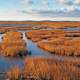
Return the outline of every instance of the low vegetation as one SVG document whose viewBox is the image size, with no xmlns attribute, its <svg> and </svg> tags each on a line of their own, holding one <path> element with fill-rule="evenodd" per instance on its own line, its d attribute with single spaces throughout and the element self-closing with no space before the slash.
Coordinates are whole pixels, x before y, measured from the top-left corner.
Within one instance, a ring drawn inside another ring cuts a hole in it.
<svg viewBox="0 0 80 80">
<path fill-rule="evenodd" d="M 53 39 L 48 41 L 44 41 L 38 42 L 38 46 L 52 53 L 61 55 L 74 56 L 80 56 L 80 46 L 79 48 L 80 44 L 80 40 L 78 39 L 69 39 L 61 38 L 57 38 L 55 39 L 54 37 Z"/>
<path fill-rule="evenodd" d="M 28 38 L 35 42 L 38 42 L 38 46 L 43 49 L 55 54 L 63 55 L 72 56 L 80 56 L 80 46 L 79 48 L 80 44 L 80 31 L 78 30 L 68 31 L 56 29 L 57 30 L 53 29 L 55 30 L 36 30 L 30 31 L 26 33 L 27 38 Z"/>
<path fill-rule="evenodd" d="M 47 40 L 48 38 L 57 37 L 63 37 L 64 35 L 64 31 L 62 30 L 33 30 L 26 33 L 27 38 L 33 40 L 31 41 L 37 42 L 43 40 Z"/>
<path fill-rule="evenodd" d="M 27 51 L 26 47 L 26 43 L 22 38 L 22 33 L 20 32 L 15 32 L 12 31 L 10 32 L 5 33 L 4 37 L 3 35 L 3 41 L 1 43 L 2 54 L 1 55 L 14 57 L 18 56 L 22 56 L 28 53 L 26 53 Z"/>
<path fill-rule="evenodd" d="M 20 80 L 21 77 L 21 80 L 79 80 L 80 78 L 80 67 L 78 67 L 74 65 L 73 64 L 73 63 L 58 61 L 55 60 L 51 58 L 44 58 L 36 57 L 38 58 L 34 57 L 30 57 L 32 58 L 26 58 L 25 61 L 25 66 L 23 70 L 21 71 L 23 72 L 18 71 L 17 72 L 15 68 L 14 68 L 7 73 L 11 73 L 8 75 L 9 80 L 13 80 L 12 79 L 16 80 Z"/>
</svg>

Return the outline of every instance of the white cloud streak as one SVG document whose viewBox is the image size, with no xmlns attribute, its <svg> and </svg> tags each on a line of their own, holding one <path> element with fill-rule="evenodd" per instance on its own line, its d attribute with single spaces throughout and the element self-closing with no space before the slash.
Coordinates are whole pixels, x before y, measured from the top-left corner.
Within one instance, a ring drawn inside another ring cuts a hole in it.
<svg viewBox="0 0 80 80">
<path fill-rule="evenodd" d="M 21 3 L 27 5 L 31 5 L 32 4 L 32 0 L 21 0 Z"/>
<path fill-rule="evenodd" d="M 56 0 L 59 2 L 63 4 L 67 2 L 67 0 Z"/>
<path fill-rule="evenodd" d="M 74 11 L 76 10 L 74 9 L 76 9 L 74 5 L 70 5 L 66 7 L 66 12 L 69 12 L 67 13 Z"/>
</svg>

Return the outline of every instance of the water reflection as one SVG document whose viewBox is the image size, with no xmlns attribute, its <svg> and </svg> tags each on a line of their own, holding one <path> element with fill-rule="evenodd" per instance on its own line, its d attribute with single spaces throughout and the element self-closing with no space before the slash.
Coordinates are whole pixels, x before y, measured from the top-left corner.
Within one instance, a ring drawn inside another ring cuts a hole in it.
<svg viewBox="0 0 80 80">
<path fill-rule="evenodd" d="M 75 30 L 80 30 L 80 28 L 60 28 L 58 29 L 65 30 L 70 30 L 68 31 Z"/>
</svg>

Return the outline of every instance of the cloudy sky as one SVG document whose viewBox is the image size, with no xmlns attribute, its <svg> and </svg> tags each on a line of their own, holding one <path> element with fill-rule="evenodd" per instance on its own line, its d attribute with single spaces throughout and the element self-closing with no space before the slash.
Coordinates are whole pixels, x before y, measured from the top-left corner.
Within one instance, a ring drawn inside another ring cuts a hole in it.
<svg viewBox="0 0 80 80">
<path fill-rule="evenodd" d="M 80 21 L 80 0 L 0 0 L 0 20 L 48 20 L 59 21 L 66 20 L 75 21 L 73 20 L 77 21 Z"/>
</svg>

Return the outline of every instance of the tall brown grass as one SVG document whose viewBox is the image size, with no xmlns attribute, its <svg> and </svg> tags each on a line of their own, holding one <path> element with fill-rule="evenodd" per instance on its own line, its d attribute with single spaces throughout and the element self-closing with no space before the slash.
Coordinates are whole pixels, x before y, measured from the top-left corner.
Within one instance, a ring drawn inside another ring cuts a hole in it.
<svg viewBox="0 0 80 80">
<path fill-rule="evenodd" d="M 5 32 L 5 36 L 3 36 L 3 41 L 1 42 L 2 54 L 2 55 L 7 56 L 12 56 L 10 57 L 19 56 L 21 55 L 21 56 L 25 54 L 27 52 L 26 43 L 22 38 L 22 34 L 23 33 L 19 32 L 14 31 L 16 32 L 11 31 L 6 33 Z"/>
<path fill-rule="evenodd" d="M 57 61 L 51 58 L 47 58 L 35 57 L 30 57 L 25 59 L 25 64 L 24 69 L 23 69 L 21 74 L 22 76 L 22 80 L 24 79 L 27 80 L 79 80 L 80 78 L 80 67 L 77 66 L 72 63 L 69 62 Z M 17 71 L 15 70 L 11 72 L 15 72 L 14 71 L 16 72 Z M 13 73 L 12 78 L 14 75 Z"/>
</svg>

